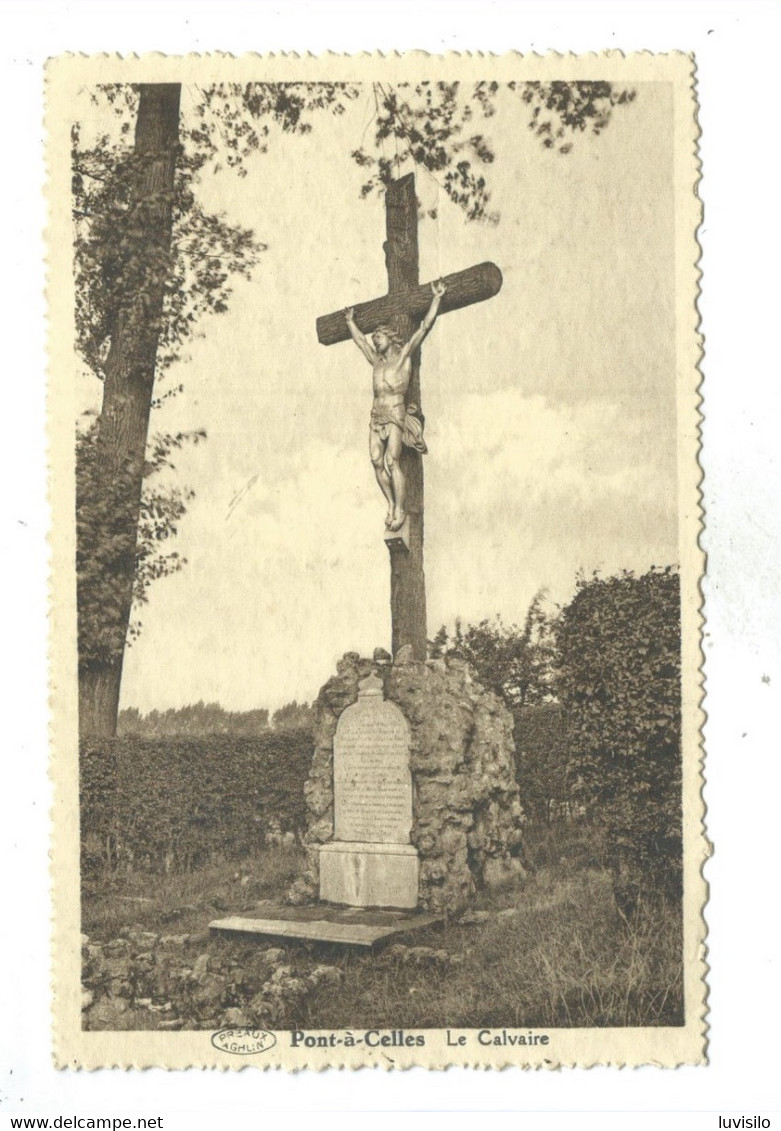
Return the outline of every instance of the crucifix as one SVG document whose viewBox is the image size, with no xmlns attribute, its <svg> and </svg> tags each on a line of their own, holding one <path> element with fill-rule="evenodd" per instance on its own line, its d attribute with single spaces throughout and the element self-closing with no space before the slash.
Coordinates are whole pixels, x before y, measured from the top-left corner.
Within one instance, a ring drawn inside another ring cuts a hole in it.
<svg viewBox="0 0 781 1131">
<path fill-rule="evenodd" d="M 420 343 L 437 316 L 493 297 L 502 287 L 502 274 L 493 263 L 482 263 L 429 284 L 419 286 L 417 207 L 414 174 L 408 174 L 386 186 L 386 241 L 384 246 L 388 283 L 388 295 L 320 317 L 316 324 L 319 343 L 329 345 L 353 338 L 374 368 L 375 405 L 370 424 L 370 452 L 381 489 L 389 505 L 385 537 L 390 553 L 392 644 L 393 656 L 403 645 L 411 645 L 414 660 L 425 661 L 427 652 L 426 603 L 423 564 L 424 503 L 422 416 L 420 380 Z M 377 385 L 385 385 L 391 396 L 384 397 Z"/>
</svg>

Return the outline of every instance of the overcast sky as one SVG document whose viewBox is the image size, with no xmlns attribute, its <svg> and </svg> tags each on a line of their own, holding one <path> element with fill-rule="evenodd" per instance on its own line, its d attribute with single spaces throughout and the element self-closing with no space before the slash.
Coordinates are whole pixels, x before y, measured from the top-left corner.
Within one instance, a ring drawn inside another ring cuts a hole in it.
<svg viewBox="0 0 781 1131">
<path fill-rule="evenodd" d="M 676 491 L 672 93 L 666 84 L 642 84 L 632 105 L 618 109 L 602 137 L 579 136 L 566 157 L 545 151 L 526 128 L 528 109 L 508 95 L 485 126 L 498 154 L 488 173 L 499 225 L 469 224 L 427 173 L 418 172 L 418 194 L 439 216 L 420 221 L 421 279 L 426 280 L 489 259 L 503 271 L 504 289 L 490 301 L 441 317 L 423 348 L 422 397 L 426 420 L 425 556 L 429 636 L 458 615 L 468 622 L 499 614 L 508 622 L 521 621 L 534 594 L 543 587 L 554 604 L 569 600 L 579 571 L 642 569 L 677 562 Z M 196 491 L 176 541 L 188 564 L 181 573 L 156 583 L 142 612 L 143 634 L 127 653 L 121 704 L 147 710 L 206 700 L 241 709 L 312 699 L 343 652 L 390 645 L 388 554 L 382 537 L 385 509 L 366 453 L 372 371 L 351 342 L 323 348 L 315 338 L 316 316 L 385 293 L 383 203 L 358 198 L 364 175 L 349 158 L 350 150 L 371 141 L 371 101 L 367 96 L 340 118 L 318 117 L 309 137 L 274 137 L 268 155 L 251 159 L 245 180 L 226 173 L 205 180 L 202 198 L 269 244 L 251 282 L 237 281 L 229 312 L 203 323 L 204 335 L 165 380 L 185 384 L 185 392 L 153 415 L 153 430 L 205 427 L 208 441 L 179 455 L 177 479 Z M 80 402 L 85 408 L 99 404 L 99 382 L 82 376 Z"/>
</svg>

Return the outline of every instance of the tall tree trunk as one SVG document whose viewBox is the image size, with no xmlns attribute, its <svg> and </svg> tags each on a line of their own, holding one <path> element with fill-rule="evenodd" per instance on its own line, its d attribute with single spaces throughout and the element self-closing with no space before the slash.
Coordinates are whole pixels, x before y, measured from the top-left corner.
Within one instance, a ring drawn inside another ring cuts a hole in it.
<svg viewBox="0 0 781 1131">
<path fill-rule="evenodd" d="M 133 155 L 129 165 L 131 192 L 123 239 L 126 253 L 123 260 L 122 298 L 114 316 L 97 437 L 97 455 L 100 481 L 109 487 L 122 480 L 124 493 L 122 545 L 112 583 L 112 603 L 104 611 L 114 644 L 109 657 L 79 663 L 79 722 L 81 735 L 114 735 L 116 730 L 123 659 L 133 597 L 136 549 L 145 454 L 166 283 L 170 266 L 175 168 L 179 146 L 179 84 L 141 84 Z"/>
<path fill-rule="evenodd" d="M 394 656 L 403 645 L 411 644 L 415 660 L 425 661 L 427 648 L 425 583 L 423 565 L 424 515 L 423 511 L 424 485 L 423 463 L 421 455 L 412 448 L 403 447 L 400 466 L 406 478 L 407 508 L 410 526 L 410 540 L 409 551 L 399 546 L 391 550 L 392 652 Z M 385 251 L 389 294 L 410 290 L 417 287 L 419 279 L 417 200 L 413 173 L 386 186 L 386 236 Z M 420 349 L 412 356 L 412 373 L 406 402 L 416 404 L 422 413 L 420 378 Z M 393 317 L 394 328 L 407 341 L 416 328 L 412 315 L 401 313 Z"/>
</svg>

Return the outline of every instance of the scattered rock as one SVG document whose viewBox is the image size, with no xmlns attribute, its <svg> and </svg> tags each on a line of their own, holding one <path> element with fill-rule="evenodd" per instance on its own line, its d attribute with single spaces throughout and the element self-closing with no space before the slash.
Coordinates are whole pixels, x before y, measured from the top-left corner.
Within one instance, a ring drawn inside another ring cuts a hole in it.
<svg viewBox="0 0 781 1131">
<path fill-rule="evenodd" d="M 276 968 L 271 975 L 268 984 L 275 985 L 291 978 L 292 973 L 292 969 L 290 966 L 284 965 Z"/>
<path fill-rule="evenodd" d="M 382 952 L 380 961 L 387 962 L 401 962 L 405 964 L 424 966 L 445 966 L 451 964 L 451 956 L 449 952 L 443 949 L 421 946 L 409 946 L 398 943 L 392 945 Z"/>
<path fill-rule="evenodd" d="M 201 931 L 190 933 L 188 937 L 188 946 L 197 946 L 206 945 L 209 941 L 211 937 L 208 930 Z"/>
<path fill-rule="evenodd" d="M 102 947 L 103 954 L 109 957 L 114 957 L 119 958 L 128 956 L 130 949 L 128 941 L 124 939 L 117 938 L 106 942 Z"/>
<path fill-rule="evenodd" d="M 188 944 L 190 937 L 188 934 L 180 934 L 178 935 L 165 935 L 161 936 L 159 941 L 161 946 L 175 947 L 177 948 L 186 946 Z"/>
<path fill-rule="evenodd" d="M 274 947 L 265 949 L 261 952 L 261 956 L 266 963 L 273 964 L 280 962 L 285 958 L 285 951 L 280 948 L 272 948 Z M 289 969 L 285 967 L 284 969 Z"/>
<path fill-rule="evenodd" d="M 312 987 L 314 988 L 324 983 L 335 986 L 340 984 L 344 978 L 341 970 L 334 966 L 328 965 L 319 965 L 309 974 L 308 979 Z"/>
<path fill-rule="evenodd" d="M 464 925 L 464 926 L 481 924 L 489 921 L 492 917 L 490 912 L 483 910 L 475 910 L 473 911 L 467 911 L 460 916 L 456 921 L 459 925 Z"/>
<path fill-rule="evenodd" d="M 123 978 L 128 975 L 130 959 L 126 956 L 114 957 L 109 957 L 101 956 L 96 963 L 96 970 L 102 978 L 107 979 Z"/>
<path fill-rule="evenodd" d="M 245 1010 L 233 1007 L 227 1009 L 222 1016 L 221 1026 L 238 1028 L 243 1027 L 249 1027 L 253 1024 Z"/>
<path fill-rule="evenodd" d="M 128 1009 L 128 1003 L 121 999 L 114 999 L 105 996 L 97 1002 L 88 1012 L 86 1016 L 86 1028 L 93 1029 L 110 1030 L 124 1028 L 125 1015 Z"/>
<path fill-rule="evenodd" d="M 159 935 L 153 932 L 132 930 L 127 932 L 126 937 L 133 948 L 148 951 L 154 948 L 157 944 L 159 940 Z"/>
<path fill-rule="evenodd" d="M 193 967 L 193 977 L 197 980 L 199 980 L 208 972 L 210 964 L 210 955 L 207 953 L 203 953 L 196 958 Z"/>
<path fill-rule="evenodd" d="M 291 886 L 286 894 L 285 901 L 289 906 L 302 906 L 313 902 L 317 897 L 318 888 L 310 872 L 299 877 Z"/>
<path fill-rule="evenodd" d="M 225 977 L 215 974 L 207 973 L 202 976 L 194 993 L 194 1000 L 201 1005 L 211 1005 L 219 1003 L 227 984 Z"/>
<path fill-rule="evenodd" d="M 155 967 L 156 961 L 154 953 L 151 951 L 137 955 L 133 962 L 134 971 L 143 973 L 151 971 Z"/>
<path fill-rule="evenodd" d="M 185 913 L 185 909 L 181 908 L 172 908 L 160 914 L 160 921 L 165 924 L 175 923 L 183 917 Z"/>
</svg>

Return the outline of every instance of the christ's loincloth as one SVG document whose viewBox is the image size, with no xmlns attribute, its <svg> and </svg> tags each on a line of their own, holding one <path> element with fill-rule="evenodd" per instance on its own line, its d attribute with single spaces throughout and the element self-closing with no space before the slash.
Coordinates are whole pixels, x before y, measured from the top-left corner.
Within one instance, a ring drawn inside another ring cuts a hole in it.
<svg viewBox="0 0 781 1131">
<path fill-rule="evenodd" d="M 403 445 L 413 448 L 421 454 L 426 454 L 427 448 L 423 435 L 423 423 L 415 414 L 415 406 L 411 405 L 405 409 L 404 404 L 380 408 L 371 408 L 370 427 L 384 442 L 389 438 L 391 425 L 401 429 Z"/>
</svg>

